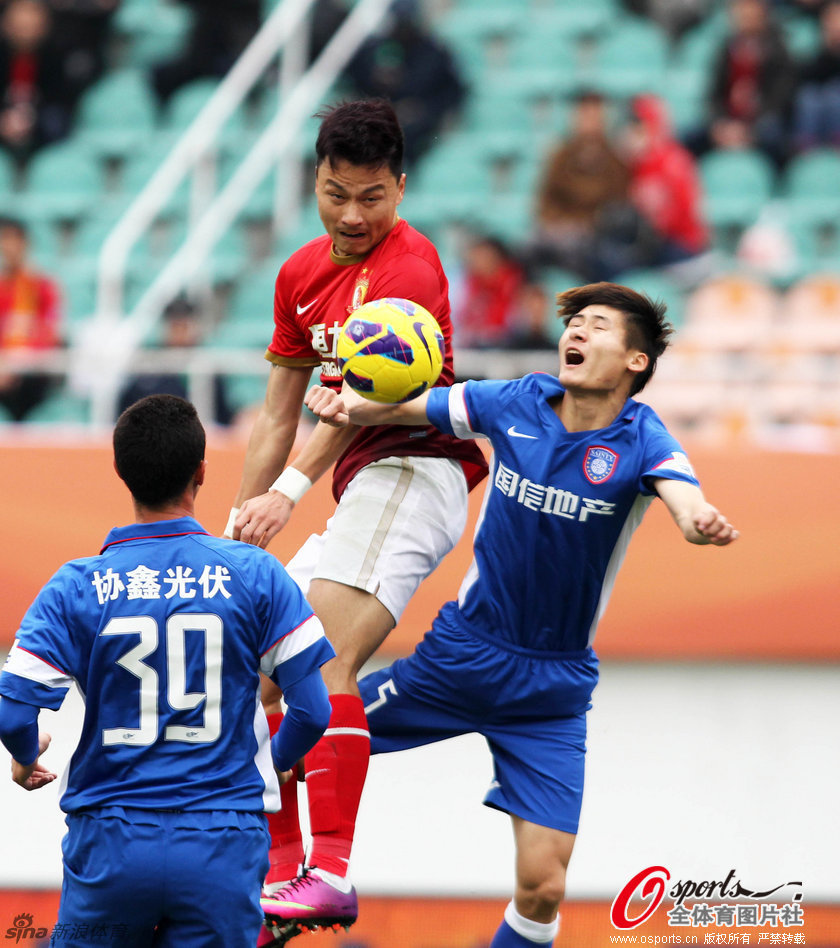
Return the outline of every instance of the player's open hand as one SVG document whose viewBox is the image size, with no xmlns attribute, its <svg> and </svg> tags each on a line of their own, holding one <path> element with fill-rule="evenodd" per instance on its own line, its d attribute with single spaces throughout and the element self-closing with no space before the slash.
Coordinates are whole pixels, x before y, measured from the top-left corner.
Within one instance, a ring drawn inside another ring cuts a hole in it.
<svg viewBox="0 0 840 948">
<path fill-rule="evenodd" d="M 349 423 L 349 415 L 342 395 L 332 389 L 325 386 L 312 386 L 305 395 L 304 404 L 323 422 L 334 427 L 346 427 Z"/>
<path fill-rule="evenodd" d="M 284 528 L 291 516 L 295 503 L 281 491 L 271 490 L 263 494 L 245 501 L 242 505 L 235 521 L 233 538 L 265 549 L 273 537 Z"/>
<path fill-rule="evenodd" d="M 739 533 L 717 509 L 709 504 L 703 509 L 694 515 L 694 526 L 698 534 L 708 543 L 719 546 L 725 546 L 738 539 Z"/>
<path fill-rule="evenodd" d="M 39 735 L 39 757 L 32 763 L 26 766 L 13 759 L 12 764 L 12 777 L 13 781 L 28 791 L 38 789 L 50 783 L 58 776 L 40 764 L 40 755 L 44 753 L 50 744 L 51 738 L 49 734 L 42 732 Z"/>
</svg>

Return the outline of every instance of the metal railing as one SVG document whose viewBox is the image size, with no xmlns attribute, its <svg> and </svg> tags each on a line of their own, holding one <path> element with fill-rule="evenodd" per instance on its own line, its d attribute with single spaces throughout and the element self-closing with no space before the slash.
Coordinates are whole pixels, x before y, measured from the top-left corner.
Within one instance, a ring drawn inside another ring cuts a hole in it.
<svg viewBox="0 0 840 948">
<path fill-rule="evenodd" d="M 77 391 L 89 386 L 93 425 L 110 425 L 120 382 L 136 350 L 158 321 L 166 303 L 189 285 L 221 237 L 267 175 L 294 154 L 302 125 L 326 94 L 360 45 L 380 23 L 391 0 L 359 0 L 315 61 L 303 73 L 295 72 L 304 65 L 299 46 L 307 41 L 307 17 L 314 0 L 284 0 L 271 14 L 242 56 L 103 243 L 99 259 L 97 309 L 71 351 L 71 372 Z M 280 99 L 278 111 L 225 185 L 190 226 L 186 238 L 127 314 L 123 303 L 127 261 L 132 248 L 152 224 L 180 183 L 197 169 L 203 156 L 211 152 L 222 128 L 266 72 L 278 54 L 293 49 L 280 71 Z M 293 170 L 288 177 L 293 188 L 278 196 L 278 203 L 298 190 Z"/>
</svg>

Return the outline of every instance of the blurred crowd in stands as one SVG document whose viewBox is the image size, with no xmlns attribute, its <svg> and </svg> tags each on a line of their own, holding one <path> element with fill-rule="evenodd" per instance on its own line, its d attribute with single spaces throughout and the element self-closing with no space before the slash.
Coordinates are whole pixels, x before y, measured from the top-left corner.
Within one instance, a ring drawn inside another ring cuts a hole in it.
<svg viewBox="0 0 840 948">
<path fill-rule="evenodd" d="M 840 0 L 615 0 L 625 14 L 659 26 L 674 50 L 722 12 L 727 19 L 709 61 L 702 115 L 690 124 L 673 114 L 661 88 L 622 97 L 588 85 L 569 92 L 566 128 L 540 147 L 541 165 L 531 193 L 530 224 L 525 237 L 485 224 L 467 230 L 445 260 L 450 273 L 456 345 L 473 348 L 548 349 L 557 344 L 553 301 L 556 275 L 581 282 L 620 279 L 624 273 L 667 272 L 687 291 L 714 275 L 715 225 L 708 217 L 700 163 L 711 153 L 759 152 L 780 180 L 794 158 L 812 150 L 840 150 Z M 72 136 L 81 99 L 109 69 L 115 19 L 126 0 L 5 0 L 0 6 L 0 145 L 14 160 L 21 176 L 39 150 Z M 351 60 L 338 84 L 344 96 L 383 96 L 393 101 L 405 131 L 409 193 L 429 154 L 457 129 L 478 90 L 452 41 L 436 28 L 436 17 L 457 8 L 459 0 L 394 0 L 384 23 Z M 257 30 L 272 5 L 261 0 L 165 0 L 190 15 L 183 41 L 146 67 L 156 106 L 162 113 L 181 88 L 198 80 L 223 78 Z M 8 220 L 0 228 L 0 352 L 5 367 L 13 350 L 63 346 L 60 288 L 29 261 L 40 256 L 23 221 Z M 50 390 L 49 378 L 31 375 L 17 388 L 6 370 L 0 374 L 0 405 L 10 419 L 22 419 Z M 310 62 L 325 47 L 352 5 L 351 0 L 315 0 L 308 49 Z M 198 345 L 208 329 L 200 313 L 175 303 L 164 319 L 164 345 Z M 794 47 L 784 27 L 792 15 L 812 28 L 813 42 Z M 223 424 L 232 414 L 221 395 L 216 419 Z M 130 380 L 136 389 L 181 380 Z"/>
</svg>

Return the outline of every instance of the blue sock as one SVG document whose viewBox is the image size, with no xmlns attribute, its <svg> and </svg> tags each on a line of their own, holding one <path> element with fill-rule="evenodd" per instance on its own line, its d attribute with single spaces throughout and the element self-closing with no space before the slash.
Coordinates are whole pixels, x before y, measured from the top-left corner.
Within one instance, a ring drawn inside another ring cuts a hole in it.
<svg viewBox="0 0 840 948">
<path fill-rule="evenodd" d="M 534 948 L 536 943 L 528 939 L 517 933 L 508 925 L 506 921 L 502 921 L 491 942 L 488 948 Z"/>
<path fill-rule="evenodd" d="M 512 901 L 506 908 L 504 919 L 497 930 L 488 948 L 535 948 L 539 946 L 546 948 L 551 945 L 559 929 L 559 914 L 552 923 L 539 923 L 525 918 L 518 913 Z"/>
</svg>

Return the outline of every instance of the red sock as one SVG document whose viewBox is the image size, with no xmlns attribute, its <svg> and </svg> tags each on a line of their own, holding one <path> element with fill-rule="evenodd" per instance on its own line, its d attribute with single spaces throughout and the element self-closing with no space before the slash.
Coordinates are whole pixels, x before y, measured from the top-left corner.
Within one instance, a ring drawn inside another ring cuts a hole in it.
<svg viewBox="0 0 840 948">
<path fill-rule="evenodd" d="M 341 876 L 346 876 L 354 837 L 356 817 L 366 776 L 370 754 L 370 738 L 362 701 L 358 696 L 346 694 L 330 695 L 332 713 L 328 727 L 323 737 L 306 757 L 306 779 L 312 836 L 312 851 L 308 861 L 311 865 Z"/>
<path fill-rule="evenodd" d="M 278 812 L 267 814 L 269 832 L 271 839 L 269 855 L 270 859 L 270 868 L 265 880 L 267 884 L 282 882 L 295 878 L 298 873 L 298 868 L 304 861 L 304 855 L 298 809 L 298 789 L 297 780 L 291 779 L 281 786 L 281 808 Z M 267 715 L 270 733 L 272 737 L 277 731 L 283 718 L 282 711 Z"/>
</svg>

